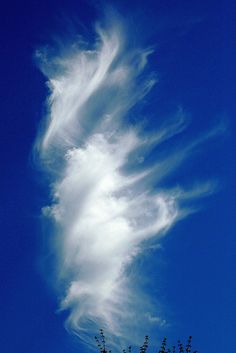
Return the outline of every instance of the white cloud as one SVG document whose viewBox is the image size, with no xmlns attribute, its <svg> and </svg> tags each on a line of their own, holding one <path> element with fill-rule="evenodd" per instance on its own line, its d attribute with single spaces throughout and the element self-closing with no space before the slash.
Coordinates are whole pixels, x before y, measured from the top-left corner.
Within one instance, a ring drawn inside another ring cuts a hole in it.
<svg viewBox="0 0 236 353">
<path fill-rule="evenodd" d="M 98 38 L 95 45 L 88 50 L 77 49 L 72 53 L 56 58 L 45 58 L 42 54 L 42 71 L 47 75 L 50 92 L 46 129 L 40 133 L 36 145 L 46 171 L 50 174 L 52 181 L 52 205 L 44 209 L 44 214 L 53 218 L 56 232 L 54 237 L 57 261 L 57 274 L 60 284 L 61 309 L 70 309 L 66 327 L 84 338 L 88 327 L 104 327 L 112 334 L 125 338 L 128 327 L 132 326 L 134 331 L 142 323 L 163 325 L 166 321 L 156 313 L 151 313 L 152 305 L 147 303 L 145 294 L 141 292 L 129 272 L 136 256 L 141 254 L 144 241 L 162 236 L 180 217 L 181 211 L 178 205 L 178 199 L 197 196 L 200 192 L 206 194 L 211 187 L 206 184 L 201 188 L 184 193 L 181 189 L 155 191 L 153 185 L 175 169 L 187 156 L 197 143 L 176 152 L 150 167 L 146 168 L 145 157 L 153 147 L 171 138 L 184 130 L 187 126 L 181 109 L 174 119 L 153 135 L 145 136 L 140 132 L 140 127 L 129 126 L 126 119 L 130 109 L 144 97 L 155 83 L 152 76 L 142 80 L 139 75 L 145 68 L 150 50 L 125 50 L 125 38 L 120 28 L 111 27 L 104 31 L 100 28 L 97 32 Z M 135 335 L 129 332 L 129 339 L 135 339 Z M 52 69 L 52 65 L 58 65 L 58 70 Z"/>
</svg>

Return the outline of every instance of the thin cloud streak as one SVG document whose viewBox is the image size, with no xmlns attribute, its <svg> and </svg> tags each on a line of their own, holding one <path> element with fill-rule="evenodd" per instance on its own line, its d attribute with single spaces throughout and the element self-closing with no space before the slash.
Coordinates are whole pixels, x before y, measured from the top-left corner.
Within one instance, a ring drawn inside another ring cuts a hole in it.
<svg viewBox="0 0 236 353">
<path fill-rule="evenodd" d="M 47 77 L 50 94 L 48 101 L 48 115 L 36 142 L 36 149 L 44 169 L 51 177 L 52 204 L 44 209 L 44 214 L 53 219 L 55 230 L 54 238 L 57 263 L 57 278 L 60 284 L 61 309 L 70 310 L 66 327 L 86 340 L 86 329 L 103 327 L 112 334 L 126 338 L 126 328 L 133 326 L 133 331 L 137 330 L 141 324 L 163 326 L 165 321 L 147 301 L 146 294 L 137 289 L 138 285 L 129 273 L 136 257 L 141 254 L 144 247 L 143 243 L 154 238 L 158 241 L 182 216 L 178 201 L 185 198 L 195 198 L 212 190 L 211 184 L 198 185 L 196 189 L 185 192 L 181 189 L 163 190 L 158 189 L 158 182 L 184 162 L 191 152 L 202 141 L 197 141 L 147 168 L 144 157 L 155 147 L 182 132 L 187 125 L 183 112 L 179 111 L 176 117 L 153 135 L 145 136 L 140 130 L 140 126 L 135 126 L 128 123 L 128 115 L 131 108 L 143 99 L 156 82 L 152 75 L 143 76 L 150 50 L 127 50 L 126 36 L 117 24 L 105 29 L 96 26 L 97 39 L 93 47 L 86 49 L 77 49 L 72 53 L 52 58 L 39 51 L 36 54 L 41 63 L 42 70 Z M 135 333 L 129 332 L 129 340 L 135 340 Z"/>
</svg>

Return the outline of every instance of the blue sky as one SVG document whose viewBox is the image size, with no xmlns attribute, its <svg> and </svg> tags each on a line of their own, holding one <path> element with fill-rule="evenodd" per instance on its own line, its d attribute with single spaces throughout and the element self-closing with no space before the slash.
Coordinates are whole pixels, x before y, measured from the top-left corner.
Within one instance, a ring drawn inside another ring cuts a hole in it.
<svg viewBox="0 0 236 353">
<path fill-rule="evenodd" d="M 179 153 L 182 162 L 169 174 L 162 168 L 156 169 L 146 183 L 140 185 L 152 195 L 161 195 L 158 200 L 168 208 L 167 226 L 172 226 L 163 237 L 153 237 L 146 227 L 145 238 L 136 246 L 129 242 L 123 244 L 119 256 L 126 254 L 123 249 L 139 253 L 128 262 L 129 278 L 141 304 L 140 314 L 151 313 L 150 302 L 154 303 L 152 310 L 166 325 L 155 322 L 154 328 L 140 325 L 136 327 L 126 319 L 128 336 L 135 340 L 135 331 L 150 334 L 153 342 L 166 335 L 171 343 L 192 334 L 198 352 L 233 352 L 236 347 L 233 335 L 235 324 L 235 274 L 233 256 L 235 244 L 235 190 L 234 141 L 235 117 L 233 89 L 235 78 L 234 16 L 235 8 L 234 2 L 206 1 L 191 2 L 187 1 L 130 1 L 128 5 L 121 1 L 115 1 L 110 4 L 120 15 L 118 22 L 122 24 L 122 38 L 126 43 L 120 54 L 117 65 L 121 73 L 125 66 L 129 81 L 121 86 L 126 98 L 122 97 L 127 107 L 134 101 L 135 105 L 125 110 L 122 126 L 117 127 L 112 119 L 106 132 L 116 128 L 120 137 L 112 147 L 116 153 L 124 145 L 124 155 L 129 154 L 128 140 L 136 146 L 132 136 L 125 139 L 123 131 L 142 122 L 141 141 L 153 137 L 157 146 L 137 145 L 145 157 L 140 167 L 130 164 L 124 166 L 124 160 L 117 154 L 118 166 L 132 171 L 135 176 L 162 161 Z M 54 182 L 62 196 L 57 203 L 64 208 L 64 193 L 68 196 L 59 182 L 70 168 L 62 170 L 59 177 L 51 174 L 46 167 L 36 163 L 32 153 L 40 123 L 45 115 L 46 103 L 49 91 L 45 83 L 49 79 L 72 78 L 57 65 L 57 57 L 64 64 L 79 53 L 77 46 L 72 55 L 68 49 L 81 35 L 90 50 L 94 47 L 94 23 L 103 17 L 105 4 L 79 1 L 30 1 L 23 4 L 18 2 L 5 4 L 1 12 L 1 145 L 2 168 L 1 177 L 1 319 L 0 352 L 28 352 L 89 352 L 89 348 L 72 334 L 67 332 L 64 326 L 70 311 L 79 315 L 83 302 L 76 305 L 69 303 L 65 311 L 58 311 L 65 294 L 62 286 L 70 286 L 71 268 L 62 270 L 66 278 L 58 290 L 58 262 L 64 260 L 51 244 L 63 249 L 67 246 L 67 224 L 59 223 L 64 242 L 57 244 L 57 231 L 41 216 L 43 207 L 52 205 L 50 183 Z M 85 167 L 75 152 L 70 161 L 78 160 L 86 176 L 86 166 L 94 163 L 90 151 L 105 150 L 108 154 L 95 156 L 111 157 L 110 143 L 102 129 L 103 142 L 85 137 L 88 129 L 94 125 L 93 110 L 103 109 L 93 101 L 99 97 L 91 95 L 89 109 L 81 112 L 89 122 L 82 125 L 85 133 L 80 139 L 91 148 L 75 147 L 87 157 Z M 58 144 L 65 137 L 63 128 L 55 137 L 45 140 L 46 132 L 40 134 L 39 154 L 51 163 L 59 163 L 52 158 L 58 149 L 64 153 L 72 147 Z M 146 54 L 148 47 L 153 50 L 144 69 L 137 76 L 130 74 L 132 66 L 136 71 Z M 177 221 L 167 203 L 174 193 L 177 210 L 183 219 Z M 110 85 L 118 95 L 109 98 L 116 108 L 121 98 L 120 87 Z M 86 286 L 93 288 L 94 279 L 86 272 L 90 263 L 85 261 Z M 133 182 L 128 178 L 124 179 L 111 168 L 111 174 L 118 183 Z M 150 91 L 142 96 L 142 84 L 157 81 Z M 172 134 L 172 136 L 158 144 L 157 133 Z M 153 208 L 153 199 L 149 195 L 139 206 L 150 204 Z M 183 217 L 181 210 L 198 209 L 198 211 Z M 82 288 L 82 278 L 79 272 L 72 275 Z M 123 221 L 136 219 L 140 213 L 130 216 L 128 211 Z M 137 314 L 138 301 L 132 309 L 127 302 L 125 308 Z M 91 296 L 92 303 L 104 299 L 102 289 L 101 296 Z M 106 203 L 107 198 L 99 194 L 95 200 Z M 83 305 L 91 311 L 90 320 L 94 317 L 89 301 Z M 94 210 L 89 208 L 85 211 L 94 220 Z M 113 34 L 111 24 L 107 24 L 106 33 Z M 175 163 L 173 158 L 166 164 L 169 168 Z M 157 181 L 154 176 L 162 173 L 163 177 Z M 143 99 L 136 97 L 133 92 L 139 92 Z M 47 62 L 42 60 L 42 52 L 47 56 Z M 105 97 L 110 93 L 102 86 Z M 131 206 L 129 198 L 124 206 Z M 113 279 L 108 272 L 106 280 Z M 188 196 L 192 192 L 200 197 Z M 91 65 L 96 65 L 96 55 Z M 111 83 L 114 76 L 107 76 Z M 40 52 L 40 60 L 34 57 Z M 44 208 L 44 214 L 52 211 Z M 136 183 L 132 190 L 137 193 Z M 81 232 L 81 223 L 77 225 Z"/>
</svg>

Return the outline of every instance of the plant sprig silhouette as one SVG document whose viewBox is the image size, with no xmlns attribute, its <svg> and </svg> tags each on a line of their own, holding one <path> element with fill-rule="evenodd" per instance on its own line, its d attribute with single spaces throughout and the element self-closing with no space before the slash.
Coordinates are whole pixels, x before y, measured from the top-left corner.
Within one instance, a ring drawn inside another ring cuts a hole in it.
<svg viewBox="0 0 236 353">
<path fill-rule="evenodd" d="M 165 336 L 162 341 L 161 346 L 158 352 L 159 353 L 197 353 L 197 350 L 193 351 L 192 348 L 192 336 L 189 336 L 188 340 L 187 340 L 186 344 L 183 344 L 179 339 L 176 347 L 175 345 L 170 348 L 167 347 L 167 339 Z M 108 349 L 106 344 L 106 340 L 103 329 L 100 329 L 99 333 L 99 337 L 95 336 L 95 340 L 99 351 L 101 352 L 99 353 L 112 353 L 112 351 Z M 144 341 L 142 345 L 139 349 L 139 353 L 146 353 L 148 349 L 149 338 L 150 337 L 146 335 Z M 132 348 L 130 345 L 127 350 L 124 348 L 122 353 L 132 353 Z"/>
</svg>

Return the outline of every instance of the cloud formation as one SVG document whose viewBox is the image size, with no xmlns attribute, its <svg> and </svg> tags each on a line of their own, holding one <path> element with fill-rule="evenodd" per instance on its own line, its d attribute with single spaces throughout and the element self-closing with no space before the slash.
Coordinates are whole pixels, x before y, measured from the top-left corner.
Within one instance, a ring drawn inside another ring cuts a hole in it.
<svg viewBox="0 0 236 353">
<path fill-rule="evenodd" d="M 55 57 L 47 56 L 45 52 L 37 52 L 43 73 L 47 76 L 50 93 L 48 100 L 48 113 L 38 137 L 36 147 L 44 169 L 51 179 L 51 205 L 44 208 L 44 214 L 53 219 L 54 227 L 54 238 L 57 268 L 57 278 L 60 285 L 61 309 L 68 309 L 67 328 L 84 338 L 88 328 L 104 328 L 112 334 L 125 338 L 127 327 L 137 328 L 143 323 L 162 326 L 165 322 L 148 302 L 146 294 L 141 291 L 135 280 L 135 259 L 141 255 L 146 243 L 152 239 L 160 239 L 181 218 L 188 213 L 179 207 L 179 200 L 204 195 L 213 189 L 211 184 L 198 185 L 192 190 L 185 192 L 178 187 L 170 190 L 158 188 L 158 183 L 175 170 L 189 155 L 199 141 L 172 153 L 163 159 L 147 165 L 145 159 L 153 148 L 177 135 L 186 128 L 186 121 L 181 110 L 158 131 L 151 135 L 145 135 L 141 130 L 140 123 L 136 126 L 130 122 L 129 115 L 130 110 L 143 99 L 156 82 L 153 75 L 144 73 L 151 50 L 128 49 L 127 38 L 118 21 L 113 25 L 96 28 L 96 39 L 92 45 L 79 44 L 66 52 Z M 129 331 L 129 339 L 133 338 Z"/>
</svg>

